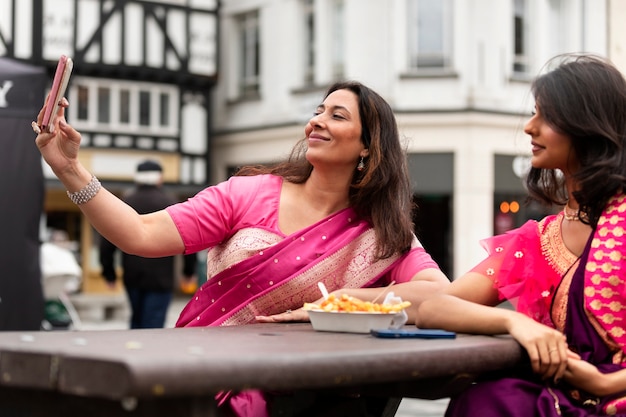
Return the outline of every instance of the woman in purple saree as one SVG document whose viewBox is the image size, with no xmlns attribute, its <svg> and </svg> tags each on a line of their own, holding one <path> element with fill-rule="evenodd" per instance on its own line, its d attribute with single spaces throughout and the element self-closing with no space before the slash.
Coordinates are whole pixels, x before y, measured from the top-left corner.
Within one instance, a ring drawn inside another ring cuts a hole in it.
<svg viewBox="0 0 626 417">
<path fill-rule="evenodd" d="M 177 326 L 233 325 L 272 321 L 309 320 L 302 304 L 319 300 L 318 282 L 324 282 L 328 289 L 372 301 L 380 293 L 380 287 L 392 284 L 395 295 L 413 304 L 407 310 L 410 322 L 414 321 L 417 308 L 422 299 L 444 288 L 449 281 L 414 236 L 412 220 L 412 196 L 406 159 L 393 112 L 387 102 L 375 92 L 356 81 L 332 85 L 304 129 L 305 137 L 297 143 L 289 159 L 274 166 L 245 167 L 229 180 L 207 188 L 189 200 L 154 213 L 140 215 L 108 191 L 79 161 L 80 134 L 67 124 L 63 116 L 67 101 L 63 99 L 55 132 L 38 134 L 36 142 L 44 158 L 67 189 L 70 197 L 101 235 L 125 252 L 145 257 L 160 257 L 209 249 L 207 263 L 207 281 L 194 295 L 180 316 Z M 225 414 L 232 413 L 238 416 L 263 417 L 268 411 L 262 393 L 252 391 L 243 393 L 221 393 L 219 398 Z M 41 124 L 42 113 L 35 123 Z"/>
<path fill-rule="evenodd" d="M 515 230 L 482 241 L 489 256 L 469 272 L 452 283 L 443 293 L 421 304 L 416 325 L 423 327 L 439 327 L 461 332 L 485 334 L 509 333 L 527 350 L 531 367 L 526 371 L 479 381 L 450 401 L 446 416 L 494 417 L 499 416 L 525 417 L 626 415 L 626 201 L 626 82 L 620 72 L 606 60 L 588 55 L 569 55 L 555 58 L 559 65 L 535 79 L 532 89 L 535 100 L 535 112 L 524 128 L 532 143 L 531 169 L 525 181 L 531 197 L 548 205 L 559 204 L 564 206 L 562 211 L 538 221 L 532 220 Z M 510 301 L 516 309 L 492 308 L 504 300 Z"/>
</svg>

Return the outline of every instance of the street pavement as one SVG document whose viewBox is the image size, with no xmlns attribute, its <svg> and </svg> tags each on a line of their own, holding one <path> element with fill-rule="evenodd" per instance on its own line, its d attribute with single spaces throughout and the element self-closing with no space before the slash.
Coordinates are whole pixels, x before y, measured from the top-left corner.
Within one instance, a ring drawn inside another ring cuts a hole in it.
<svg viewBox="0 0 626 417">
<path fill-rule="evenodd" d="M 397 412 L 395 417 L 443 417 L 446 407 L 448 403 L 448 399 L 434 400 L 428 400 L 408 399 L 403 399 Z M 128 320 L 123 317 L 114 319 L 102 321 L 90 321 L 82 320 L 80 330 L 115 330 L 128 328 Z M 166 327 L 174 327 L 176 321 L 180 312 L 190 297 L 177 295 L 174 298 L 169 308 L 166 323 Z"/>
</svg>

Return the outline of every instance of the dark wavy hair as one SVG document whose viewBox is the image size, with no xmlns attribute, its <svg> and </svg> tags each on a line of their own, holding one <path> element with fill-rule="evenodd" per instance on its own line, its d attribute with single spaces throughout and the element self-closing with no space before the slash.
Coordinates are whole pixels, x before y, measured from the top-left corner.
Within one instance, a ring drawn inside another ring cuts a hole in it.
<svg viewBox="0 0 626 417">
<path fill-rule="evenodd" d="M 377 238 L 377 257 L 384 258 L 408 251 L 413 238 L 413 230 L 412 213 L 414 208 L 405 151 L 400 142 L 399 133 L 394 113 L 388 103 L 378 94 L 371 89 L 358 82 L 352 81 L 337 82 L 326 91 L 324 99 L 336 90 L 349 90 L 358 97 L 358 106 L 362 127 L 361 139 L 365 147 L 369 149 L 369 155 L 365 160 L 365 169 L 361 171 L 355 170 L 349 193 L 350 206 L 363 218 L 371 223 Z M 307 138 L 303 138 L 296 143 L 287 161 L 271 166 L 250 166 L 241 168 L 235 175 L 254 175 L 269 173 L 281 176 L 292 183 L 305 183 L 314 168 L 306 158 Z"/>
<path fill-rule="evenodd" d="M 579 167 L 572 175 L 578 186 L 572 193 L 579 205 L 581 211 L 587 214 L 588 220 L 581 216 L 582 221 L 595 226 L 610 197 L 626 188 L 626 82 L 619 70 L 606 59 L 590 54 L 565 54 L 553 58 L 547 65 L 554 68 L 534 80 L 531 90 L 547 123 L 554 129 L 570 138 Z M 556 170 L 532 168 L 525 181 L 531 198 L 547 204 L 566 204 L 567 196 L 562 177 Z"/>
</svg>

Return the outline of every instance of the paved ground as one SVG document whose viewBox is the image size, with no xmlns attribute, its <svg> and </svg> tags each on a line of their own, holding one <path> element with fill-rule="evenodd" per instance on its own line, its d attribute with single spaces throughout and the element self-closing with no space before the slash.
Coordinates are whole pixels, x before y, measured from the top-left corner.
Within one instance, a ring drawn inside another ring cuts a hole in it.
<svg viewBox="0 0 626 417">
<path fill-rule="evenodd" d="M 432 401 L 427 400 L 403 399 L 396 415 L 396 417 L 440 417 L 444 416 L 445 409 L 448 403 L 447 399 Z"/>
<path fill-rule="evenodd" d="M 396 417 L 443 417 L 448 400 L 447 399 L 432 401 L 426 400 L 404 399 L 401 404 L 396 414 Z M 81 324 L 81 329 L 86 330 L 101 330 L 124 329 L 128 328 L 127 320 L 119 319 L 100 321 L 83 321 Z M 166 327 L 173 327 L 180 312 L 189 298 L 178 296 L 173 301 L 168 312 Z"/>
</svg>

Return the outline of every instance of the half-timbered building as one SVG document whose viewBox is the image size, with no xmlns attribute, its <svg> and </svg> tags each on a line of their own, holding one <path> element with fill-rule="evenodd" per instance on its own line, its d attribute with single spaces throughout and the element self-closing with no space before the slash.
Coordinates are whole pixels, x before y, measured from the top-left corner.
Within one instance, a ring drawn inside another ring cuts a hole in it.
<svg viewBox="0 0 626 417">
<path fill-rule="evenodd" d="M 58 59 L 63 54 L 72 57 L 75 66 L 66 96 L 71 104 L 66 113 L 69 122 L 82 133 L 81 161 L 113 192 L 120 194 L 130 187 L 137 162 L 147 158 L 156 159 L 162 163 L 166 188 L 182 199 L 196 192 L 208 182 L 208 165 L 211 124 L 211 93 L 217 79 L 218 19 L 219 0 L 0 0 L 0 56 L 45 68 L 50 82 Z M 77 249 L 84 272 L 84 290 L 89 291 L 103 285 L 99 272 L 96 249 L 97 235 L 83 219 L 77 207 L 69 201 L 62 186 L 44 164 L 46 187 L 44 229 L 64 229 L 72 240 L 81 243 Z"/>
</svg>

